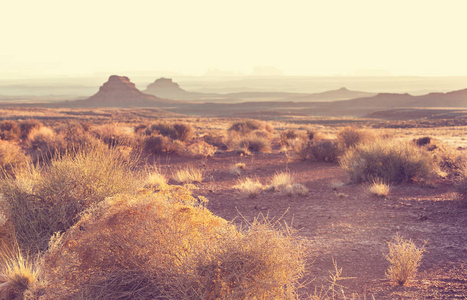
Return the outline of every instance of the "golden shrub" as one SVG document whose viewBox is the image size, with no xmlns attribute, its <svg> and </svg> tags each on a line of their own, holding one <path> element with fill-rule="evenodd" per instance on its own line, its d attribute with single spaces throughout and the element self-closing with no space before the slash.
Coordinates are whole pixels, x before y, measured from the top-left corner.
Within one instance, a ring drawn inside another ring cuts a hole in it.
<svg viewBox="0 0 467 300">
<path fill-rule="evenodd" d="M 277 224 L 255 220 L 246 231 L 240 231 L 230 223 L 212 214 L 199 203 L 186 188 L 165 186 L 160 193 L 141 192 L 136 196 L 121 195 L 109 198 L 85 213 L 79 222 L 62 235 L 55 236 L 43 258 L 42 284 L 28 291 L 33 295 L 41 295 L 42 299 L 200 299 L 295 299 L 297 282 L 303 274 L 305 261 L 304 243 L 287 228 L 277 228 Z"/>
<path fill-rule="evenodd" d="M 415 276 L 426 248 L 423 246 L 419 249 L 412 240 L 406 240 L 397 234 L 393 240 L 388 243 L 389 253 L 384 257 L 389 261 L 390 265 L 386 273 L 388 278 L 400 285 L 404 285 L 407 281 Z"/>
</svg>

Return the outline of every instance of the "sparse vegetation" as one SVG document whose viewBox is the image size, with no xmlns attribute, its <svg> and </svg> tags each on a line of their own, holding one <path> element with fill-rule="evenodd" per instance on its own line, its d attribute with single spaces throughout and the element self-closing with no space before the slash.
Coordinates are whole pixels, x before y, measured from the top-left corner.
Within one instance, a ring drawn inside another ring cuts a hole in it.
<svg viewBox="0 0 467 300">
<path fill-rule="evenodd" d="M 388 242 L 389 253 L 384 257 L 389 261 L 390 265 L 386 273 L 387 277 L 391 280 L 400 285 L 404 285 L 407 281 L 415 276 L 421 261 L 423 254 L 426 251 L 424 246 L 418 248 L 412 240 L 405 240 L 400 235 L 396 235 L 392 241 Z"/>
<path fill-rule="evenodd" d="M 10 300 L 11 299 L 25 299 L 25 292 L 29 289 L 33 289 L 37 281 L 38 281 L 39 271 L 38 267 L 33 265 L 32 261 L 33 260 L 23 256 L 19 250 L 14 253 L 10 252 L 0 252 L 0 299 Z"/>
<path fill-rule="evenodd" d="M 44 295 L 49 299 L 81 297 L 87 299 L 128 299 L 151 299 L 155 298 L 178 299 L 295 299 L 298 280 L 303 276 L 305 263 L 305 245 L 290 229 L 264 219 L 257 219 L 248 225 L 248 230 L 239 230 L 224 220 L 211 214 L 207 209 L 191 204 L 196 202 L 188 191 L 182 187 L 175 191 L 170 186 L 167 190 L 157 193 L 142 193 L 137 196 L 118 196 L 107 199 L 85 214 L 78 223 L 62 235 L 55 236 L 44 256 L 44 267 L 41 274 L 43 284 L 28 291 L 33 295 Z"/>
<path fill-rule="evenodd" d="M 144 183 L 144 187 L 147 188 L 158 188 L 167 184 L 167 178 L 162 174 L 158 171 L 154 171 L 156 172 L 151 172 L 147 177 Z"/>
<path fill-rule="evenodd" d="M 136 191 L 139 185 L 139 180 L 131 170 L 131 163 L 121 159 L 118 152 L 101 148 L 93 148 L 88 150 L 53 158 L 49 165 L 44 167 L 32 166 L 24 171 L 16 173 L 14 178 L 3 181 L 1 190 L 8 205 L 8 214 L 14 223 L 16 237 L 21 249 L 33 251 L 44 250 L 47 246 L 49 238 L 56 232 L 63 232 L 75 223 L 80 213 L 86 209 L 110 196 L 123 192 L 130 193 Z"/>
<path fill-rule="evenodd" d="M 333 162 L 337 161 L 338 157 L 340 156 L 341 152 L 336 141 L 326 140 L 321 141 L 311 142 L 301 146 L 298 151 L 299 156 L 304 159 L 309 159 L 318 161 L 329 162 Z"/>
<path fill-rule="evenodd" d="M 25 155 L 22 149 L 17 145 L 7 141 L 0 141 L 0 177 L 9 177 L 14 176 L 14 173 L 19 171 L 27 166 L 29 158 Z"/>
<path fill-rule="evenodd" d="M 252 131 L 259 130 L 264 130 L 270 132 L 274 131 L 272 127 L 269 123 L 257 120 L 249 119 L 244 121 L 233 123 L 229 129 L 231 131 L 235 131 L 240 133 L 243 135 L 251 133 Z"/>
<path fill-rule="evenodd" d="M 214 155 L 217 149 L 217 147 L 211 145 L 201 140 L 199 140 L 187 147 L 186 150 L 185 154 L 191 157 L 198 158 L 206 158 Z"/>
<path fill-rule="evenodd" d="M 241 193 L 248 196 L 253 198 L 260 194 L 264 189 L 263 183 L 262 185 L 259 181 L 260 180 L 253 180 L 250 178 L 247 178 L 243 179 L 239 179 L 237 183 L 233 188 L 237 190 Z"/>
<path fill-rule="evenodd" d="M 378 178 L 377 179 L 373 179 L 368 189 L 370 193 L 376 196 L 380 197 L 384 197 L 388 196 L 390 189 L 390 188 L 389 184 Z"/>
<path fill-rule="evenodd" d="M 367 131 L 351 127 L 345 127 L 337 133 L 337 138 L 338 144 L 341 150 L 344 151 L 348 149 L 352 148 L 363 142 L 367 142 L 371 140 L 374 140 L 374 136 Z"/>
<path fill-rule="evenodd" d="M 192 166 L 190 166 L 183 169 L 181 169 L 175 172 L 172 177 L 174 180 L 180 183 L 184 184 L 203 181 L 204 177 L 202 171 Z"/>
<path fill-rule="evenodd" d="M 229 171 L 230 173 L 237 176 L 240 176 L 242 172 L 246 167 L 247 166 L 243 163 L 236 163 Z"/>
<path fill-rule="evenodd" d="M 399 183 L 413 180 L 417 178 L 424 179 L 428 178 L 435 168 L 435 164 L 432 156 L 428 153 L 409 142 L 399 141 L 393 141 L 386 139 L 381 139 L 376 142 L 362 143 L 353 148 L 348 151 L 341 157 L 340 162 L 341 167 L 350 174 L 352 181 L 357 182 L 370 182 L 375 178 L 379 178 L 389 183 Z"/>
<path fill-rule="evenodd" d="M 7 120 L 0 122 L 0 139 L 2 140 L 15 141 L 19 141 L 21 132 L 20 128 L 16 122 L 8 120 Z"/>
<path fill-rule="evenodd" d="M 158 123 L 150 125 L 146 128 L 145 133 L 146 135 L 159 134 L 165 137 L 169 137 L 173 140 L 179 140 L 185 142 L 191 140 L 194 135 L 194 130 L 192 126 L 188 124 L 180 123 Z"/>
</svg>

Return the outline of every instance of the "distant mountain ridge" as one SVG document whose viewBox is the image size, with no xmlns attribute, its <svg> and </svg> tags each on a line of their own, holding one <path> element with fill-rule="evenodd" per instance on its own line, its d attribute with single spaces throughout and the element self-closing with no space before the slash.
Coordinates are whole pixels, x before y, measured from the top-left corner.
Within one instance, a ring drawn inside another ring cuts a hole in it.
<svg viewBox="0 0 467 300">
<path fill-rule="evenodd" d="M 219 93 L 210 93 L 190 92 L 183 89 L 175 82 L 171 79 L 162 77 L 162 78 L 157 79 L 152 83 L 148 85 L 144 92 L 155 96 L 170 99 L 196 101 L 209 101 L 230 102 L 234 102 L 260 100 L 269 101 L 273 100 L 278 101 L 323 101 L 344 100 L 357 98 L 374 96 L 376 94 L 357 91 L 351 91 L 344 87 L 336 90 L 327 91 L 319 93 L 304 93 L 282 92 L 242 92 L 221 94 Z"/>
</svg>

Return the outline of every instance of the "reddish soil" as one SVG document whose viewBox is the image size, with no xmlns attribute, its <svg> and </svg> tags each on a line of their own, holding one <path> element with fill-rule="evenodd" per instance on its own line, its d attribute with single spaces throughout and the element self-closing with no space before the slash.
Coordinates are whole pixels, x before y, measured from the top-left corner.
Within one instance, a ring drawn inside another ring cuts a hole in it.
<svg viewBox="0 0 467 300">
<path fill-rule="evenodd" d="M 467 299 L 467 220 L 467 203 L 460 200 L 453 185 L 447 182 L 438 182 L 431 184 L 419 184 L 415 183 L 393 186 L 388 198 L 379 198 L 368 193 L 365 185 L 347 184 L 333 189 L 332 182 L 348 183 L 348 177 L 337 164 L 290 160 L 285 154 L 257 154 L 250 156 L 242 156 L 232 153 L 222 153 L 204 160 L 190 160 L 180 157 L 160 157 L 155 161 L 164 173 L 170 174 L 171 170 L 189 164 L 204 170 L 205 178 L 195 193 L 209 198 L 208 209 L 227 220 L 243 221 L 241 216 L 250 221 L 261 213 L 272 218 L 279 218 L 284 215 L 282 220 L 299 230 L 299 235 L 308 240 L 310 249 L 308 280 L 314 280 L 303 289 L 303 293 L 311 293 L 316 289 L 329 286 L 326 279 L 333 269 L 333 258 L 343 271 L 342 276 L 350 278 L 339 281 L 347 298 L 373 299 Z M 397 233 L 421 246 L 427 240 L 426 249 L 417 277 L 405 286 L 398 286 L 390 282 L 384 274 L 389 265 L 382 253 L 387 253 L 387 243 Z M 228 171 L 237 162 L 245 163 L 246 167 L 241 176 L 258 178 L 265 185 L 275 172 L 289 170 L 295 177 L 297 182 L 305 185 L 311 191 L 305 196 L 287 196 L 272 192 L 264 192 L 253 199 L 232 190 L 238 178 Z"/>
</svg>

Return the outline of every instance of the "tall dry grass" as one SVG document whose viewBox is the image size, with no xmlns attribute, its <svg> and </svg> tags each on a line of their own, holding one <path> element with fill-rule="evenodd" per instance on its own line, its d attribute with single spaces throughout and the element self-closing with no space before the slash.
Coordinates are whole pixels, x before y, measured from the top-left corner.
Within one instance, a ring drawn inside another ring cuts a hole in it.
<svg viewBox="0 0 467 300">
<path fill-rule="evenodd" d="M 121 193 L 130 193 L 137 190 L 140 183 L 139 179 L 132 170 L 132 163 L 122 159 L 121 155 L 117 152 L 103 147 L 97 147 L 53 158 L 49 165 L 41 167 L 37 165 L 31 166 L 23 171 L 16 173 L 14 178 L 3 181 L 0 188 L 8 205 L 7 213 L 14 223 L 16 237 L 21 249 L 33 251 L 46 249 L 49 238 L 56 232 L 63 232 L 76 222 L 80 213 L 89 207 L 101 201 L 106 197 Z"/>
<path fill-rule="evenodd" d="M 389 253 L 384 257 L 389 261 L 390 265 L 386 273 L 387 277 L 399 285 L 403 285 L 411 278 L 415 277 L 423 255 L 425 251 L 425 246 L 417 247 L 413 241 L 403 239 L 400 235 L 396 235 L 392 241 L 388 242 Z"/>
<path fill-rule="evenodd" d="M 43 257 L 43 271 L 40 277 L 42 284 L 28 290 L 33 295 L 41 295 L 46 299 L 260 299 L 296 299 L 298 283 L 304 272 L 305 260 L 305 244 L 288 228 L 260 219 L 253 222 L 244 231 L 213 215 L 203 206 L 199 206 L 189 191 L 182 187 L 167 187 L 157 194 L 146 192 L 133 196 L 121 195 L 106 199 L 84 214 L 79 222 L 62 235 L 57 235 L 52 239 L 48 250 Z"/>
<path fill-rule="evenodd" d="M 27 157 L 21 147 L 16 144 L 12 143 L 8 141 L 0 141 L 0 178 L 10 177 L 14 175 L 14 173 L 19 171 L 19 170 L 23 169 L 28 165 L 29 161 L 29 157 Z"/>
</svg>

